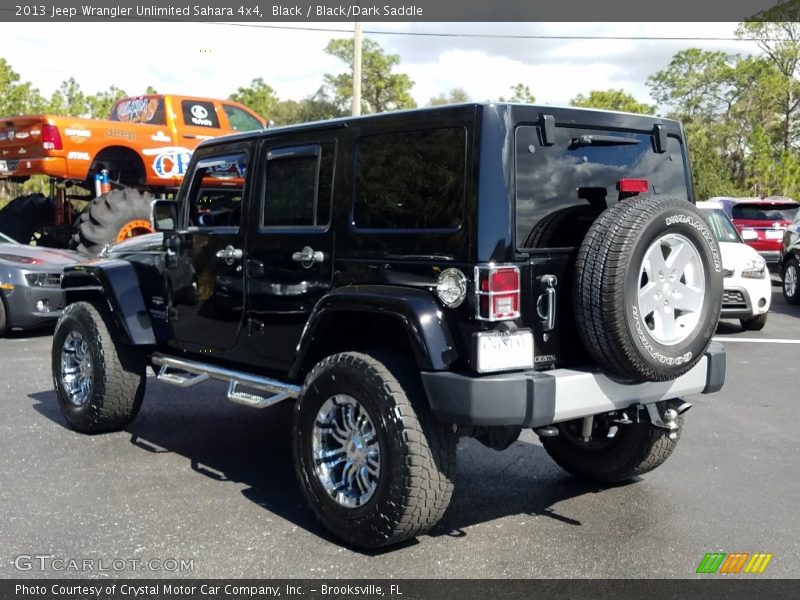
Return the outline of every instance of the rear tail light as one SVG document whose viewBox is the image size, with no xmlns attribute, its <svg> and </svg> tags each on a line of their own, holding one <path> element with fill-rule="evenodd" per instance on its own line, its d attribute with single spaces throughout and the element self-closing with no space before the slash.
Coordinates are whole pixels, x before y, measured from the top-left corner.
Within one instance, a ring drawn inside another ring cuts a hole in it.
<svg viewBox="0 0 800 600">
<path fill-rule="evenodd" d="M 649 188 L 648 179 L 619 179 L 617 183 L 617 188 L 620 193 L 646 193 Z"/>
<path fill-rule="evenodd" d="M 475 267 L 476 317 L 481 320 L 492 321 L 509 320 L 518 318 L 520 314 L 520 270 L 515 266 L 500 266 L 488 265 Z"/>
<path fill-rule="evenodd" d="M 60 134 L 57 127 L 51 124 L 44 124 L 41 129 L 42 142 L 44 150 L 62 150 L 63 146 Z"/>
</svg>

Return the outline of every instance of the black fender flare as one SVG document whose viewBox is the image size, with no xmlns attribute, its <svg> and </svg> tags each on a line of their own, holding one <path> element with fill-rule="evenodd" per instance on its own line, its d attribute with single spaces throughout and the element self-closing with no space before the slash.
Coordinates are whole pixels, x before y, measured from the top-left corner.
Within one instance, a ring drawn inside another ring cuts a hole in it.
<svg viewBox="0 0 800 600">
<path fill-rule="evenodd" d="M 423 371 L 445 371 L 458 357 L 457 351 L 440 306 L 431 293 L 421 289 L 380 285 L 358 285 L 337 288 L 322 297 L 315 306 L 304 329 L 297 347 L 296 357 L 288 376 L 293 380 L 302 376 L 302 369 L 321 325 L 338 312 L 367 312 L 390 316 L 399 319 L 404 325 L 417 365 Z"/>
<path fill-rule="evenodd" d="M 156 341 L 152 325 L 139 285 L 139 280 L 134 266 L 129 262 L 121 260 L 104 260 L 98 262 L 68 266 L 64 270 L 61 285 L 65 292 L 67 304 L 96 292 L 108 305 L 117 323 L 121 327 L 130 343 L 138 346 L 155 345 Z"/>
</svg>

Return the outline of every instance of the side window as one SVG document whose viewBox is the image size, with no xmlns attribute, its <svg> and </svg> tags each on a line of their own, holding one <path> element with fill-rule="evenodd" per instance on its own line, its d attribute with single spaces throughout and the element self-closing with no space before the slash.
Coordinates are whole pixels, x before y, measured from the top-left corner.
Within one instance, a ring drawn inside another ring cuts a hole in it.
<svg viewBox="0 0 800 600">
<path fill-rule="evenodd" d="M 188 126 L 195 126 L 213 128 L 219 128 L 219 122 L 212 102 L 189 100 L 182 100 L 181 105 L 184 124 Z"/>
<path fill-rule="evenodd" d="M 335 153 L 335 144 L 330 142 L 319 145 L 312 145 L 272 149 L 268 154 L 266 168 L 266 184 L 262 217 L 262 227 L 314 227 L 325 226 L 329 223 Z"/>
<path fill-rule="evenodd" d="M 125 99 L 116 103 L 112 111 L 110 120 L 115 121 L 131 123 L 146 123 L 154 125 L 162 125 L 166 124 L 165 117 L 164 102 L 163 98 L 155 97 L 139 97 Z"/>
<path fill-rule="evenodd" d="M 452 229 L 461 225 L 464 211 L 466 168 L 466 130 L 460 126 L 367 136 L 358 142 L 355 176 L 355 195 L 353 215 L 354 227 L 362 229 Z"/>
<path fill-rule="evenodd" d="M 200 228 L 225 227 L 239 227 L 241 219 L 242 200 L 247 176 L 247 154 L 241 153 L 204 158 L 199 161 L 193 175 L 188 197 L 189 207 L 189 226 Z"/>
<path fill-rule="evenodd" d="M 231 129 L 242 132 L 263 129 L 262 123 L 252 115 L 246 111 L 233 105 L 223 104 L 223 108 L 228 119 Z"/>
</svg>

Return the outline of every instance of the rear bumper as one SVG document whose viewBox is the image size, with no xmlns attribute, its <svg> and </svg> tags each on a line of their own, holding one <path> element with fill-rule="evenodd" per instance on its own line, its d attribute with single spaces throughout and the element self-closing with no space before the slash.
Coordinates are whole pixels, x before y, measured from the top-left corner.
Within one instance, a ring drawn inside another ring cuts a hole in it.
<svg viewBox="0 0 800 600">
<path fill-rule="evenodd" d="M 32 175 L 47 175 L 59 178 L 64 178 L 68 175 L 66 162 L 64 158 L 47 156 L 27 159 L 22 158 L 6 161 L 9 170 L 0 170 L 0 177 L 28 177 Z"/>
<path fill-rule="evenodd" d="M 480 377 L 467 374 L 448 372 L 422 372 L 422 379 L 433 413 L 440 422 L 461 425 L 492 426 L 511 425 L 526 427 L 538 427 L 591 415 L 627 408 L 635 404 L 647 404 L 697 393 L 712 393 L 720 390 L 725 380 L 726 357 L 723 345 L 713 342 L 700 362 L 690 371 L 674 381 L 627 385 L 616 382 L 596 370 L 560 369 L 544 372 L 531 371 L 508 373 Z"/>
</svg>

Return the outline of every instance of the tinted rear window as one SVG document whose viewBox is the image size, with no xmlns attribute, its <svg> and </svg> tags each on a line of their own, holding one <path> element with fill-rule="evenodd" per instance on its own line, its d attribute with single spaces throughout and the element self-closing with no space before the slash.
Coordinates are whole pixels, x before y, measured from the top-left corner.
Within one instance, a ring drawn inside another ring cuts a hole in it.
<svg viewBox="0 0 800 600">
<path fill-rule="evenodd" d="M 465 187 L 466 133 L 464 128 L 453 127 L 422 130 L 364 137 L 359 141 L 356 171 L 356 192 L 353 215 L 354 227 L 365 229 L 456 229 L 462 222 Z"/>
<path fill-rule="evenodd" d="M 665 153 L 656 153 L 650 134 L 618 131 L 605 131 L 557 127 L 554 143 L 546 146 L 541 141 L 537 126 L 521 126 L 516 129 L 516 242 L 518 247 L 529 248 L 573 247 L 580 243 L 592 222 L 605 209 L 615 204 L 620 196 L 617 186 L 620 179 L 646 179 L 650 193 L 667 194 L 688 200 L 688 187 L 682 146 L 678 139 L 669 136 Z M 602 142 L 588 145 L 582 136 L 600 136 Z"/>
<path fill-rule="evenodd" d="M 792 220 L 800 207 L 796 204 L 785 203 L 785 204 L 764 205 L 756 204 L 738 204 L 732 207 L 732 218 L 736 219 L 751 220 L 773 221 Z"/>
</svg>

